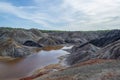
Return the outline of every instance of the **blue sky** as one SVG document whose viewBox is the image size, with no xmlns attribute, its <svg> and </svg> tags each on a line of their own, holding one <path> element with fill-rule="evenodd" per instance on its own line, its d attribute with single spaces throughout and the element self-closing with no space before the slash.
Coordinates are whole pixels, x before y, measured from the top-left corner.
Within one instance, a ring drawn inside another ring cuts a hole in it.
<svg viewBox="0 0 120 80">
<path fill-rule="evenodd" d="M 49 30 L 66 30 L 70 31 L 89 30 L 96 30 L 115 29 L 120 29 L 120 0 L 79 0 L 0 0 L 0 26 L 3 27 L 27 28 L 27 29 L 31 28 L 35 28 Z"/>
</svg>

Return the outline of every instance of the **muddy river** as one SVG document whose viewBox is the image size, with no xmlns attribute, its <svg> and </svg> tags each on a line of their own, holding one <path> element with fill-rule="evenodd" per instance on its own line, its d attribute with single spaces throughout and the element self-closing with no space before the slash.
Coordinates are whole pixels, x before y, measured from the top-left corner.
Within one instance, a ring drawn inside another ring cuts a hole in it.
<svg viewBox="0 0 120 80">
<path fill-rule="evenodd" d="M 38 69 L 48 65 L 50 64 L 54 64 L 59 62 L 59 58 L 57 58 L 63 55 L 68 54 L 70 54 L 62 49 L 67 49 L 71 48 L 71 46 L 69 47 L 64 46 L 66 47 L 47 47 L 37 53 L 35 53 L 31 55 L 28 56 L 28 57 L 17 59 L 11 61 L 5 62 L 0 61 L 0 80 L 18 80 L 19 78 L 24 77 L 31 74 L 33 72 Z"/>
</svg>

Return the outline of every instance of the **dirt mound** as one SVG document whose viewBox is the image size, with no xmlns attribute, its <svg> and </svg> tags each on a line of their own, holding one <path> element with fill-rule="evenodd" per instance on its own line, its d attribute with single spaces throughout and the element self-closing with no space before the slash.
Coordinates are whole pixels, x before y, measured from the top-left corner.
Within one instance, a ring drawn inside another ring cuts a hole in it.
<svg viewBox="0 0 120 80">
<path fill-rule="evenodd" d="M 47 37 L 44 37 L 38 40 L 39 45 L 40 44 L 47 45 L 57 45 L 64 44 L 64 40 L 60 38 L 51 36 Z"/>
<path fill-rule="evenodd" d="M 98 53 L 98 58 L 107 59 L 120 59 L 120 40 L 117 41 L 112 43 L 104 47 L 100 50 L 98 51 L 99 55 Z"/>
<path fill-rule="evenodd" d="M 0 46 L 1 44 L 0 49 L 0 56 L 4 56 L 17 57 L 21 57 L 26 56 L 30 54 L 31 54 L 31 50 L 29 48 L 22 45 L 16 42 L 11 38 L 0 38 Z"/>
<path fill-rule="evenodd" d="M 97 53 L 96 53 L 100 48 L 97 47 L 91 44 L 88 44 L 83 47 L 76 46 L 72 48 L 71 53 L 71 55 L 70 53 L 66 60 L 69 65 L 75 64 L 81 62 L 86 61 L 92 59 L 96 57 Z"/>
</svg>

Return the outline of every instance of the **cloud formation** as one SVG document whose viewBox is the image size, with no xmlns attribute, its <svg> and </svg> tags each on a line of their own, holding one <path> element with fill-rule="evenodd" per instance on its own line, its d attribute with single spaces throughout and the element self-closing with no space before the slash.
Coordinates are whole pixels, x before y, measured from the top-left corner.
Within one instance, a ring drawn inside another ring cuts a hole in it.
<svg viewBox="0 0 120 80">
<path fill-rule="evenodd" d="M 15 6 L 13 3 L 15 2 L 0 2 L 0 13 L 5 13 L 10 14 L 19 18 L 21 18 L 28 21 L 32 21 L 34 23 L 32 24 L 37 24 L 44 27 L 44 29 L 64 30 L 96 30 L 113 29 L 120 29 L 120 0 L 103 0 L 105 1 L 99 0 L 51 0 L 33 0 L 34 4 L 34 5 L 32 4 L 28 6 Z M 32 26 L 31 27 L 32 29 Z M 39 29 L 39 26 L 38 27 Z"/>
</svg>

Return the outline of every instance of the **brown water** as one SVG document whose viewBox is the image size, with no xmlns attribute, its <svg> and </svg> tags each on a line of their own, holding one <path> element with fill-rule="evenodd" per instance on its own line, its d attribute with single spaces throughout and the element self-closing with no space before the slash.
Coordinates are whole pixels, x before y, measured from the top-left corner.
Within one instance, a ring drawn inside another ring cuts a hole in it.
<svg viewBox="0 0 120 80">
<path fill-rule="evenodd" d="M 45 47 L 44 50 L 42 50 L 39 52 L 31 55 L 25 58 L 21 59 L 17 59 L 7 62 L 0 62 L 0 80 L 19 80 L 17 79 L 25 76 L 26 76 L 30 74 L 37 69 L 45 66 L 49 64 L 51 64 L 58 63 L 59 61 L 58 57 L 63 56 L 61 55 L 70 54 L 62 49 L 67 48 L 72 48 L 70 47 L 66 47 L 56 50 L 56 48 L 52 50 L 53 49 L 48 49 L 48 46 L 45 50 Z M 46 50 L 48 51 L 45 51 Z"/>
</svg>

